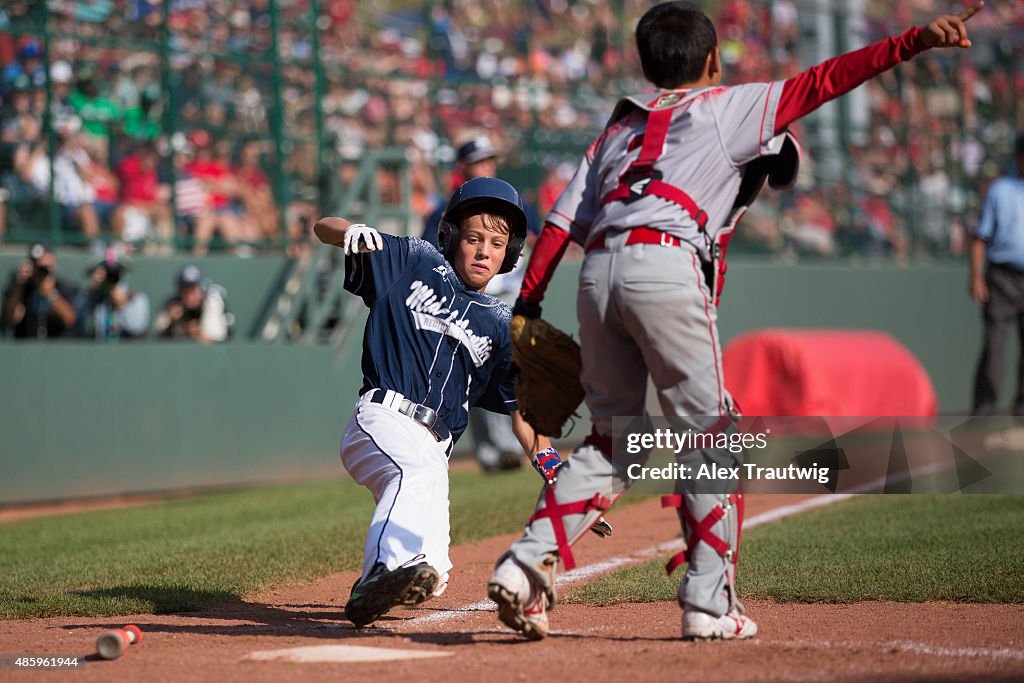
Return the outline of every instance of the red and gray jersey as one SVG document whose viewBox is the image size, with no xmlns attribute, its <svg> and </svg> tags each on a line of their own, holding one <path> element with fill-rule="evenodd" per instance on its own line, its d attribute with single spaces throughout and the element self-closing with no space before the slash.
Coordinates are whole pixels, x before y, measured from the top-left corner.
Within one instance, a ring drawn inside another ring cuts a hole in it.
<svg viewBox="0 0 1024 683">
<path fill-rule="evenodd" d="M 574 240 L 586 246 L 608 230 L 620 230 L 643 226 L 655 229 L 691 243 L 705 259 L 709 257 L 707 245 L 727 219 L 741 181 L 744 164 L 762 155 L 779 153 L 783 138 L 775 133 L 775 117 L 784 84 L 775 82 L 665 92 L 625 98 L 619 102 L 608 126 L 586 153 L 575 175 L 547 217 L 549 222 L 570 232 Z M 637 162 L 643 163 L 645 149 L 650 149 L 653 166 L 638 173 Z M 660 184 L 662 192 L 653 191 L 652 183 Z"/>
<path fill-rule="evenodd" d="M 917 26 L 900 34 L 828 60 L 785 81 L 667 92 L 640 98 L 628 98 L 619 103 L 608 127 L 588 150 L 576 174 L 555 205 L 533 249 L 520 294 L 525 301 L 540 302 L 570 239 L 589 246 L 607 230 L 648 227 L 691 243 L 706 260 L 709 246 L 727 222 L 743 178 L 743 165 L 760 157 L 782 151 L 786 127 L 815 109 L 926 49 Z M 664 136 L 651 134 L 652 127 L 664 126 Z"/>
</svg>

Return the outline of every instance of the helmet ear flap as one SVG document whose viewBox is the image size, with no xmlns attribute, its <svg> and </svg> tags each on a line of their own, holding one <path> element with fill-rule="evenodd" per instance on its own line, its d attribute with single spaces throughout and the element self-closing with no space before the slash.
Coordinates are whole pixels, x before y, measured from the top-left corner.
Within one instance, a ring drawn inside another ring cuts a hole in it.
<svg viewBox="0 0 1024 683">
<path fill-rule="evenodd" d="M 450 262 L 453 256 L 459 240 L 459 230 L 458 225 L 448 220 L 446 216 L 443 215 L 438 227 L 438 244 L 439 250 L 446 260 Z"/>
<path fill-rule="evenodd" d="M 510 273 L 515 267 L 521 255 L 526 239 L 526 234 L 515 234 L 510 232 L 510 238 L 507 244 L 506 250 L 506 254 L 501 267 L 498 274 Z"/>
</svg>

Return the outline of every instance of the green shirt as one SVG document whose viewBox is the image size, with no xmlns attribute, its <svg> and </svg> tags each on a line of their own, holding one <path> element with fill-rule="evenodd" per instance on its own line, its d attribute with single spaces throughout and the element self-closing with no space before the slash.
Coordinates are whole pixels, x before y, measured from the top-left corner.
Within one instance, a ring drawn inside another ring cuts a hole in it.
<svg viewBox="0 0 1024 683">
<path fill-rule="evenodd" d="M 91 99 L 77 90 L 69 96 L 69 102 L 82 120 L 83 130 L 93 135 L 110 138 L 113 126 L 121 122 L 123 114 L 115 104 L 104 96 L 100 96 Z"/>
</svg>

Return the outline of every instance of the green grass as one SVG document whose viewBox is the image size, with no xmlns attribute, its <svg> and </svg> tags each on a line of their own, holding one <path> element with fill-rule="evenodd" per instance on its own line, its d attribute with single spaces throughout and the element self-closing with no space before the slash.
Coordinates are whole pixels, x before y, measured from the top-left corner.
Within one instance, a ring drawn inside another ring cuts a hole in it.
<svg viewBox="0 0 1024 683">
<path fill-rule="evenodd" d="M 30 519 L 0 525 L 0 619 L 52 616 L 100 616 L 134 613 L 162 613 L 194 610 L 230 601 L 284 583 L 312 579 L 339 571 L 358 569 L 361 564 L 363 539 L 374 506 L 371 495 L 347 478 L 325 483 L 265 487 L 208 494 L 127 508 Z M 527 469 L 488 477 L 475 472 L 451 473 L 452 540 L 456 544 L 520 530 L 534 507 L 540 483 L 535 471 Z"/>
<path fill-rule="evenodd" d="M 738 588 L 742 597 L 801 603 L 845 603 L 867 600 L 1024 603 L 1024 496 L 998 495 L 881 495 L 860 497 L 844 503 L 751 529 L 743 535 Z M 600 605 L 675 600 L 681 569 L 671 578 L 665 576 L 663 560 L 621 570 L 572 591 L 564 601 Z"/>
</svg>

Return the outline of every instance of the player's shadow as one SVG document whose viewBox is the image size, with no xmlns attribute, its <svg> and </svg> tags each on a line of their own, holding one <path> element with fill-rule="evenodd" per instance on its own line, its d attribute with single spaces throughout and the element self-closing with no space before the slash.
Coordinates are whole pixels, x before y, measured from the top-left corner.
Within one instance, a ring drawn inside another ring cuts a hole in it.
<svg viewBox="0 0 1024 683">
<path fill-rule="evenodd" d="M 100 604 L 110 605 L 119 603 L 131 610 L 136 605 L 155 614 L 166 613 L 191 612 L 205 609 L 213 605 L 229 604 L 240 601 L 239 595 L 231 592 L 199 590 L 177 587 L 138 585 L 127 585 L 99 589 L 75 591 L 72 594 Z"/>
<path fill-rule="evenodd" d="M 480 633 L 464 632 L 408 633 L 392 631 L 388 627 L 425 614 L 425 609 L 400 609 L 381 618 L 371 627 L 357 628 L 344 618 L 344 604 L 287 604 L 275 605 L 246 601 L 236 594 L 224 591 L 202 591 L 180 588 L 137 585 L 112 587 L 74 593 L 104 603 L 123 603 L 126 612 L 153 612 L 150 616 L 134 618 L 144 633 L 155 633 L 242 636 L 274 636 L 323 638 L 335 641 L 393 637 L 440 645 L 471 644 Z M 66 623 L 61 628 L 72 629 L 119 628 L 125 624 L 123 619 L 104 624 L 90 623 Z M 173 616 L 194 623 L 177 623 L 160 617 Z"/>
<path fill-rule="evenodd" d="M 483 641 L 496 644 L 518 645 L 530 642 L 518 634 L 500 628 L 482 629 L 459 628 L 457 619 L 447 621 L 450 631 L 443 630 L 411 632 L 392 628 L 412 619 L 450 611 L 441 607 L 399 608 L 366 628 L 357 628 L 344 618 L 343 604 L 289 603 L 276 605 L 246 601 L 237 595 L 223 591 L 201 591 L 178 588 L 138 585 L 113 587 L 75 593 L 107 603 L 123 603 L 130 612 L 134 604 L 148 606 L 138 611 L 152 611 L 152 615 L 133 618 L 144 633 L 244 636 L 321 638 L 335 643 L 395 638 L 399 640 L 444 647 L 477 643 Z M 644 642 L 679 641 L 674 637 L 618 636 L 589 633 L 577 634 L 554 631 L 549 636 L 550 640 L 593 640 L 617 642 Z M 120 628 L 126 622 L 122 619 L 104 623 L 64 623 L 61 628 L 74 629 Z M 172 616 L 179 620 L 168 620 L 164 616 Z"/>
</svg>

